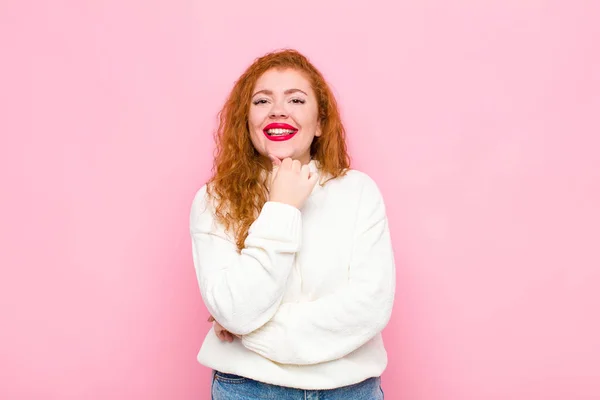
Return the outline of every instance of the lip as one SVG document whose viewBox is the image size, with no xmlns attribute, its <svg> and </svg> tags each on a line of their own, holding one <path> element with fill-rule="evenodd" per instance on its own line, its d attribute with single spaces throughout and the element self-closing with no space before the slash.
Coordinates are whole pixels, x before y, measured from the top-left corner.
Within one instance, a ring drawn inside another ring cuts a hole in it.
<svg viewBox="0 0 600 400">
<path fill-rule="evenodd" d="M 291 139 L 297 133 L 298 129 L 288 124 L 284 123 L 269 123 L 263 130 L 265 137 L 272 141 L 285 141 Z M 286 135 L 276 136 L 272 136 L 268 135 L 267 131 L 271 129 L 280 129 L 293 130 L 294 132 L 290 134 Z"/>
</svg>

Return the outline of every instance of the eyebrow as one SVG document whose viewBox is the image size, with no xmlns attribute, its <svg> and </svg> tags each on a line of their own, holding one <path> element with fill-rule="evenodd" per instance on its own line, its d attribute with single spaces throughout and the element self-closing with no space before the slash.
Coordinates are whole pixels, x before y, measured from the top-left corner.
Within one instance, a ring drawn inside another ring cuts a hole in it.
<svg viewBox="0 0 600 400">
<path fill-rule="evenodd" d="M 293 89 L 288 89 L 283 93 L 286 95 L 298 92 L 302 93 L 307 96 L 308 96 L 308 94 L 300 89 L 295 88 Z M 270 90 L 264 89 L 262 90 L 260 90 L 255 93 L 254 93 L 252 97 L 256 96 L 258 94 L 264 94 L 271 95 L 274 93 Z"/>
</svg>

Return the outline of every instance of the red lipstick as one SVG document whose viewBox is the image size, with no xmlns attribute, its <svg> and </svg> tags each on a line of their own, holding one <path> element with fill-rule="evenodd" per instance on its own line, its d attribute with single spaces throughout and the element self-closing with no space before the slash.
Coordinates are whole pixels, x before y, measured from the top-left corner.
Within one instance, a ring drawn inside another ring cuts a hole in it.
<svg viewBox="0 0 600 400">
<path fill-rule="evenodd" d="M 290 139 L 297 133 L 298 129 L 288 124 L 284 123 L 269 123 L 263 130 L 264 135 L 271 141 L 285 141 Z"/>
</svg>

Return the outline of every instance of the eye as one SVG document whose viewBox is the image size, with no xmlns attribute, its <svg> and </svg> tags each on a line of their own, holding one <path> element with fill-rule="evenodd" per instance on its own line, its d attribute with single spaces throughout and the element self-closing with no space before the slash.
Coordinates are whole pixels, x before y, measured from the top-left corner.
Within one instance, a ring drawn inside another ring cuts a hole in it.
<svg viewBox="0 0 600 400">
<path fill-rule="evenodd" d="M 254 105 L 265 104 L 267 103 L 267 100 L 265 99 L 260 99 L 253 101 L 253 103 Z"/>
<path fill-rule="evenodd" d="M 304 99 L 296 98 L 294 99 L 292 99 L 291 102 L 295 104 L 304 104 L 305 102 L 305 100 Z"/>
</svg>

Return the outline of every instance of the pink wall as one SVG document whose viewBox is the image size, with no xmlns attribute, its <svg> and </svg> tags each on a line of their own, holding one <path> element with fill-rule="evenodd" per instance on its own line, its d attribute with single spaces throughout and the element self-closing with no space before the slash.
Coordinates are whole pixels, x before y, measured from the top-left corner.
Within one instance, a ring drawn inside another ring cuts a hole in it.
<svg viewBox="0 0 600 400">
<path fill-rule="evenodd" d="M 208 326 L 193 272 L 187 222 L 191 197 L 209 175 L 215 114 L 235 78 L 253 58 L 270 49 L 291 45 L 308 54 L 328 77 L 341 101 L 356 167 L 367 171 L 379 182 L 387 200 L 398 261 L 398 293 L 393 321 L 384 333 L 391 360 L 383 383 L 389 399 L 421 400 L 577 400 L 600 399 L 600 24 L 598 1 L 364 1 L 249 2 L 245 1 L 87 1 L 36 2 L 3 0 L 0 6 L 0 133 L 0 175 L 3 189 L 0 198 L 0 399 L 182 399 L 208 399 L 209 372 L 194 360 Z"/>
</svg>

